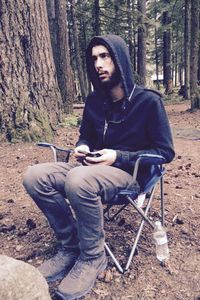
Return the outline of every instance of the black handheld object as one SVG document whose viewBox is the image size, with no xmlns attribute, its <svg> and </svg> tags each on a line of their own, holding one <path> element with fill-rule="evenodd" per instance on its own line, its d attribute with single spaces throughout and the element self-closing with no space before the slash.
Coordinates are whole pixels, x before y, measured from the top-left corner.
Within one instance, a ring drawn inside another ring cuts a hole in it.
<svg viewBox="0 0 200 300">
<path fill-rule="evenodd" d="M 86 157 L 99 157 L 102 155 L 100 153 L 96 153 L 84 151 L 79 150 L 81 151 L 78 151 L 78 152 L 86 155 Z"/>
</svg>

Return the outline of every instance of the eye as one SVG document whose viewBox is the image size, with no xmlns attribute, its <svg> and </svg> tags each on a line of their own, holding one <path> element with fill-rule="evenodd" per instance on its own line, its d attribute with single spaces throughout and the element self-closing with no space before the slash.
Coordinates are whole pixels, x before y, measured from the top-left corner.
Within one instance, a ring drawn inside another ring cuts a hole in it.
<svg viewBox="0 0 200 300">
<path fill-rule="evenodd" d="M 97 59 L 97 57 L 96 56 L 92 56 L 92 60 L 94 63 Z"/>
<path fill-rule="evenodd" d="M 101 53 L 100 56 L 101 58 L 105 59 L 110 57 L 110 54 L 108 53 Z"/>
</svg>

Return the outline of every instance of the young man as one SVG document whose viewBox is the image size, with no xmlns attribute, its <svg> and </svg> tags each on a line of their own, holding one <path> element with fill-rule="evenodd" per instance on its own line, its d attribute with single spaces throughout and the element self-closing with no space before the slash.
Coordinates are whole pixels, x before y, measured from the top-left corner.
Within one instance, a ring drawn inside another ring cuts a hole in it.
<svg viewBox="0 0 200 300">
<path fill-rule="evenodd" d="M 132 173 L 137 154 L 150 153 L 162 155 L 167 163 L 173 159 L 174 153 L 171 132 L 160 94 L 135 85 L 133 80 L 130 60 L 126 44 L 120 37 L 113 35 L 94 37 L 89 44 L 86 54 L 88 72 L 95 90 L 88 96 L 85 106 L 80 132 L 80 136 L 75 149 L 75 156 L 83 161 L 76 164 L 64 163 L 46 163 L 30 167 L 25 174 L 24 185 L 27 191 L 47 218 L 60 244 L 60 249 L 56 255 L 42 264 L 39 269 L 48 281 L 53 281 L 64 277 L 59 286 L 57 293 L 63 299 L 75 299 L 84 295 L 92 288 L 99 273 L 106 268 L 107 262 L 104 247 L 104 239 L 103 212 L 102 203 L 108 202 L 121 189 L 127 188 L 132 181 Z M 151 170 L 148 166 L 142 166 L 137 179 L 141 186 Z M 92 151 L 100 155 L 96 157 L 91 157 L 84 153 Z M 74 219 L 66 198 L 68 199 L 76 217 L 76 222 Z"/>
</svg>

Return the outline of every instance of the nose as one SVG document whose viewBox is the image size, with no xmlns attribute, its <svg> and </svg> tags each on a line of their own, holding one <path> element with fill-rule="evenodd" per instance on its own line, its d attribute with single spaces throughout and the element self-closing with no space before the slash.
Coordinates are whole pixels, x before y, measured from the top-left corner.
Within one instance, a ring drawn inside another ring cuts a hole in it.
<svg viewBox="0 0 200 300">
<path fill-rule="evenodd" d="M 95 67 L 97 71 L 101 69 L 103 66 L 103 60 L 99 57 L 98 56 L 95 62 Z"/>
</svg>

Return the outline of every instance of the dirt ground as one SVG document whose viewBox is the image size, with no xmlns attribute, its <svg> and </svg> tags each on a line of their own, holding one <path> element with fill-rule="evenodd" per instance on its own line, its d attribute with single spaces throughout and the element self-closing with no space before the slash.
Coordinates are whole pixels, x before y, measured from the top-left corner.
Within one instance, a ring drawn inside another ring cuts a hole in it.
<svg viewBox="0 0 200 300">
<path fill-rule="evenodd" d="M 143 300 L 159 299 L 170 300 L 200 300 L 200 186 L 200 110 L 193 113 L 188 112 L 189 102 L 183 103 L 165 106 L 173 129 L 176 156 L 173 162 L 166 166 L 165 184 L 164 189 L 166 205 L 166 225 L 168 234 L 170 251 L 170 259 L 165 266 L 160 264 L 155 255 L 155 247 L 153 242 L 151 229 L 146 225 L 137 252 L 134 258 L 129 271 L 122 275 L 118 273 L 110 259 L 107 271 L 102 278 L 97 280 L 94 289 L 83 299 L 110 300 L 138 299 Z M 25 261 L 35 266 L 40 265 L 44 258 L 51 256 L 55 245 L 55 239 L 51 230 L 42 214 L 23 189 L 22 182 L 23 174 L 29 165 L 51 160 L 52 156 L 48 150 L 39 148 L 33 143 L 19 143 L 15 144 L 3 143 L 0 146 L 0 160 L 1 164 L 0 181 L 0 253 Z M 113 248 L 118 257 L 122 260 L 122 254 L 129 251 L 128 246 L 124 246 L 124 238 L 129 237 L 134 229 L 136 217 L 130 218 L 129 211 L 125 211 L 115 223 L 106 224 L 106 235 L 109 243 L 114 244 Z M 58 129 L 58 134 L 55 138 L 55 143 L 60 146 L 72 146 L 77 137 L 77 127 L 72 127 Z M 154 203 L 151 212 L 152 217 L 157 216 L 156 212 L 159 204 L 159 195 L 157 191 Z M 56 299 L 54 293 L 57 283 L 50 286 L 52 299 Z"/>
</svg>

